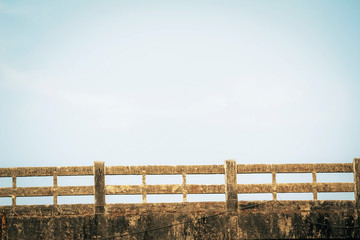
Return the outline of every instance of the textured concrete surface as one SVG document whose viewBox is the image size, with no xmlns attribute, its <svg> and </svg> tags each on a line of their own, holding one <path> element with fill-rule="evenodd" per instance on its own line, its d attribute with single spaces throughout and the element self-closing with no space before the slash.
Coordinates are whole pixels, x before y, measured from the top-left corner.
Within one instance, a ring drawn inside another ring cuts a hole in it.
<svg viewBox="0 0 360 240">
<path fill-rule="evenodd" d="M 355 238 L 360 239 L 359 229 L 360 191 L 360 159 L 354 159 L 353 163 L 323 164 L 236 164 L 236 160 L 226 160 L 224 165 L 162 166 L 105 166 L 104 162 L 95 162 L 94 166 L 76 167 L 16 168 L 0 168 L 0 177 L 12 178 L 12 187 L 0 187 L 0 197 L 12 197 L 12 206 L 0 206 L 1 222 L 1 240 L 10 239 L 249 239 L 338 238 L 342 239 Z M 225 184 L 187 184 L 186 178 L 187 174 L 223 174 L 225 179 Z M 78 176 L 80 175 L 94 175 L 94 186 L 58 186 L 57 176 Z M 17 178 L 27 176 L 53 176 L 53 186 L 41 187 L 17 187 Z M 237 173 L 271 173 L 273 182 L 266 184 L 243 184 L 237 182 Z M 276 183 L 276 173 L 306 173 L 312 173 L 312 183 Z M 330 183 L 317 183 L 317 173 L 335 173 L 354 173 L 354 182 Z M 105 195 L 120 195 L 122 194 L 135 194 L 142 195 L 143 204 L 106 204 Z M 94 195 L 95 204 L 83 205 L 58 205 L 57 196 Z M 178 174 L 182 176 L 182 183 L 172 184 L 150 185 L 146 184 L 146 175 L 154 175 Z M 126 181 L 116 185 L 105 185 L 105 175 L 135 175 L 142 176 L 142 183 L 137 185 L 127 185 Z M 354 192 L 355 201 L 317 201 L 317 192 Z M 16 202 L 17 197 L 28 197 L 30 196 L 53 196 L 53 205 L 31 206 L 19 206 Z M 183 203 L 146 203 L 147 194 L 175 194 L 183 194 Z M 220 193 L 225 194 L 225 202 L 203 202 L 195 203 L 187 202 L 187 194 L 207 194 Z M 308 192 L 313 194 L 313 201 L 277 201 L 277 193 Z M 238 202 L 238 193 L 272 193 L 273 201 L 260 201 Z"/>
<path fill-rule="evenodd" d="M 104 214 L 94 214 L 94 205 L 27 206 L 7 207 L 0 207 L 0 210 L 6 218 L 6 224 L 3 239 L 266 239 L 311 238 L 360 238 L 354 201 L 254 201 L 250 202 L 239 202 L 238 210 L 228 212 L 225 202 L 174 203 L 132 204 L 107 204 Z"/>
</svg>

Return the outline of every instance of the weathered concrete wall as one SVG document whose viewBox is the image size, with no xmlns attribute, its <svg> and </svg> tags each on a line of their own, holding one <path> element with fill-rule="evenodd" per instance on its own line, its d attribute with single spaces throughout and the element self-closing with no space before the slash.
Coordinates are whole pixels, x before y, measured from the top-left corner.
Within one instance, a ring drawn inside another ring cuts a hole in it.
<svg viewBox="0 0 360 240">
<path fill-rule="evenodd" d="M 360 238 L 355 201 L 256 201 L 252 202 L 240 202 L 236 211 L 227 213 L 226 202 L 174 203 L 142 204 L 107 204 L 104 214 L 94 214 L 94 205 L 27 206 L 7 207 L 0 207 L 0 211 L 4 214 L 6 222 L 3 231 L 2 239 L 152 239 L 260 239 L 309 238 Z"/>
<path fill-rule="evenodd" d="M 0 197 L 11 197 L 13 205 L 0 207 L 1 221 L 1 239 L 154 239 L 266 239 L 311 238 L 355 238 L 360 239 L 359 213 L 360 207 L 360 159 L 354 159 L 353 163 L 325 164 L 238 164 L 233 160 L 227 160 L 224 165 L 162 166 L 119 166 L 105 167 L 104 162 L 95 162 L 94 166 L 78 167 L 14 168 L 0 168 L 0 177 L 12 178 L 12 186 L 0 187 Z M 186 178 L 187 174 L 224 174 L 226 184 L 187 184 Z M 57 176 L 78 176 L 80 175 L 94 175 L 94 186 L 58 186 Z M 41 187 L 17 187 L 17 178 L 28 176 L 53 176 L 53 186 Z M 265 184 L 245 184 L 237 182 L 237 173 L 271 173 L 273 182 Z M 317 183 L 317 173 L 354 173 L 354 182 L 332 183 Z M 311 173 L 313 181 L 309 183 L 276 183 L 276 173 Z M 150 185 L 146 184 L 146 175 L 159 175 L 176 174 L 181 175 L 183 180 L 181 184 Z M 143 204 L 106 204 L 105 195 L 135 194 L 142 195 Z M 71 196 L 74 195 L 94 195 L 95 204 L 85 205 L 58 205 L 57 196 Z M 125 186 L 126 182 L 110 185 L 105 184 L 105 175 L 134 175 L 142 175 L 142 184 Z M 146 203 L 146 194 L 183 194 L 183 203 L 164 203 L 152 204 Z M 317 192 L 354 192 L 356 201 L 318 201 Z M 53 205 L 41 206 L 20 206 L 16 204 L 17 197 L 53 196 Z M 225 202 L 207 202 L 191 203 L 187 202 L 187 194 L 213 194 L 215 193 L 225 194 Z M 309 192 L 313 194 L 313 201 L 277 201 L 277 193 Z M 238 202 L 238 193 L 272 193 L 274 201 L 250 202 Z"/>
</svg>

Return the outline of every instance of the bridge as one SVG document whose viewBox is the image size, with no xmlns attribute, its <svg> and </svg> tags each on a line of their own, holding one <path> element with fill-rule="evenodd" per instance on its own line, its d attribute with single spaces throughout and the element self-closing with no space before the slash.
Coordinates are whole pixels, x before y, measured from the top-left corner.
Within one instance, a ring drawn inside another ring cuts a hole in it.
<svg viewBox="0 0 360 240">
<path fill-rule="evenodd" d="M 224 165 L 188 165 L 166 166 L 105 166 L 104 162 L 94 162 L 94 166 L 52 167 L 34 167 L 0 168 L 0 178 L 11 179 L 11 186 L 0 186 L 0 198 L 10 199 L 10 205 L 0 206 L 1 220 L 1 239 L 8 239 L 259 239 L 316 238 L 360 238 L 359 212 L 360 208 L 360 159 L 354 159 L 352 163 L 292 164 L 237 164 L 235 160 L 226 160 Z M 93 186 L 58 186 L 58 178 L 65 176 L 93 176 Z M 40 177 L 45 176 L 52 178 L 52 186 L 21 187 L 17 186 L 17 179 L 27 177 Z M 188 184 L 187 177 L 196 175 L 203 176 L 224 175 L 225 184 Z M 125 181 L 115 185 L 105 184 L 107 175 L 141 175 L 142 183 L 130 185 Z M 277 182 L 277 176 L 284 173 L 290 174 L 305 173 L 311 174 L 312 182 L 286 183 Z M 318 174 L 352 173 L 355 179 L 351 182 L 318 182 Z M 183 181 L 178 184 L 147 184 L 147 177 L 153 175 L 179 175 Z M 242 174 L 271 174 L 271 183 L 242 183 L 236 178 Z M 58 204 L 58 198 L 64 196 L 80 196 L 89 195 L 93 196 L 94 202 L 90 204 Z M 114 195 L 140 195 L 143 203 L 106 203 L 107 196 Z M 17 198 L 51 196 L 53 204 L 41 205 L 17 205 Z M 148 203 L 147 196 L 159 194 L 173 194 L 182 195 L 182 202 L 174 202 Z M 225 201 L 210 201 L 190 202 L 187 197 L 193 194 L 225 194 Z M 340 194 L 346 192 L 354 193 L 354 200 L 319 200 L 318 195 L 331 192 Z M 283 193 L 308 193 L 313 195 L 311 200 L 284 201 L 278 197 Z M 255 194 L 258 193 L 271 194 L 271 200 L 245 201 L 237 199 L 243 194 Z"/>
</svg>

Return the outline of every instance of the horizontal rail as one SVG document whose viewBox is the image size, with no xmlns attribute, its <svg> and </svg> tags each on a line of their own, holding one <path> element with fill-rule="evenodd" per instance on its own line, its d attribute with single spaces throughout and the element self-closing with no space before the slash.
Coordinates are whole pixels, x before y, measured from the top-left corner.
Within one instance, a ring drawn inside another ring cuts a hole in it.
<svg viewBox="0 0 360 240">
<path fill-rule="evenodd" d="M 276 183 L 276 193 L 295 193 L 312 192 L 314 184 L 310 183 Z M 354 192 L 355 188 L 353 183 L 316 183 L 317 192 Z M 272 193 L 273 191 L 272 187 L 275 186 L 272 184 L 238 184 L 238 193 Z"/>
<path fill-rule="evenodd" d="M 7 168 L 0 168 L 0 177 L 10 177 L 14 176 L 18 177 L 39 176 L 52 176 L 55 174 L 58 176 L 65 176 L 88 175 L 93 175 L 93 166 L 74 166 L 70 167 L 29 167 Z"/>
<path fill-rule="evenodd" d="M 163 175 L 180 174 L 184 173 L 189 174 L 225 174 L 224 165 L 188 165 L 166 166 L 167 165 L 159 166 L 109 166 L 105 167 L 105 171 L 106 175 L 141 175 L 144 170 L 147 175 Z"/>
<path fill-rule="evenodd" d="M 187 185 L 187 190 L 189 194 L 199 194 L 197 193 L 203 194 L 201 193 L 208 194 L 225 193 L 225 185 L 223 184 L 221 185 Z"/>
<path fill-rule="evenodd" d="M 52 176 L 55 171 L 56 171 L 56 167 L 19 167 L 17 168 L 0 168 L 0 177 L 8 177 L 17 176 L 21 177 L 26 176 Z"/>
<path fill-rule="evenodd" d="M 183 194 L 183 189 L 182 185 L 174 184 L 170 184 L 168 185 L 148 185 L 144 186 L 140 185 L 106 185 L 106 195 L 122 195 L 141 194 L 144 189 L 147 194 Z M 190 184 L 186 186 L 186 190 L 188 194 L 208 194 L 225 193 L 225 185 L 196 185 Z"/>
<path fill-rule="evenodd" d="M 237 186 L 238 192 L 236 193 L 272 193 L 272 184 L 238 184 Z"/>
<path fill-rule="evenodd" d="M 59 176 L 68 176 L 85 175 L 94 175 L 93 166 L 86 166 L 82 167 L 74 166 L 72 167 L 60 167 L 56 169 L 56 175 Z"/>
<path fill-rule="evenodd" d="M 313 172 L 322 173 L 345 172 L 353 172 L 353 163 L 331 163 L 329 164 L 237 164 L 237 173 L 270 173 L 274 172 L 279 173 L 309 173 Z"/>
<path fill-rule="evenodd" d="M 317 191 L 320 192 L 354 192 L 355 190 L 355 184 L 353 183 L 317 183 Z"/>
<path fill-rule="evenodd" d="M 63 187 L 58 187 L 55 192 L 59 196 L 63 196 L 82 195 L 94 195 L 94 186 L 61 186 Z"/>
<path fill-rule="evenodd" d="M 94 195 L 94 186 L 63 186 L 58 188 L 50 187 L 19 187 L 14 189 L 12 188 L 0 188 L 0 197 L 10 197 L 14 195 L 18 197 L 33 196 L 52 196 L 55 194 L 58 196 L 85 195 Z M 170 184 L 168 185 L 146 185 L 145 187 L 141 185 L 106 185 L 106 195 L 122 195 L 141 194 L 144 188 L 147 194 L 183 194 L 183 188 L 181 184 Z M 225 193 L 225 184 L 217 185 L 200 185 L 190 184 L 185 186 L 188 194 L 208 194 Z M 278 193 L 312 192 L 313 188 L 312 183 L 278 183 L 276 185 Z M 354 183 L 317 183 L 317 192 L 354 192 Z M 272 184 L 238 184 L 238 193 L 273 193 Z"/>
<path fill-rule="evenodd" d="M 142 192 L 141 185 L 106 185 L 105 188 L 105 194 L 108 195 L 126 195 L 137 194 L 141 194 Z"/>
<path fill-rule="evenodd" d="M 94 193 L 94 187 L 92 186 L 64 186 L 62 187 L 56 187 L 58 188 L 50 187 L 20 187 L 13 189 L 15 188 L 0 188 L 0 197 L 9 197 L 13 196 L 20 197 L 45 196 L 51 196 L 55 195 L 60 196 L 85 195 L 93 195 Z"/>
<path fill-rule="evenodd" d="M 141 175 L 144 170 L 147 175 L 163 175 L 180 174 L 184 173 L 189 174 L 223 174 L 225 173 L 223 165 L 197 165 L 159 166 L 109 166 L 105 167 L 106 175 Z M 312 172 L 314 171 L 319 173 L 334 172 L 353 172 L 353 163 L 332 163 L 330 164 L 237 164 L 237 173 L 270 173 L 274 172 L 279 173 L 301 173 Z M 36 176 L 52 176 L 55 174 L 59 176 L 93 175 L 93 166 L 73 166 L 69 167 L 28 167 L 6 168 L 0 168 L 0 177 L 10 177 L 15 176 L 19 177 Z"/>
</svg>

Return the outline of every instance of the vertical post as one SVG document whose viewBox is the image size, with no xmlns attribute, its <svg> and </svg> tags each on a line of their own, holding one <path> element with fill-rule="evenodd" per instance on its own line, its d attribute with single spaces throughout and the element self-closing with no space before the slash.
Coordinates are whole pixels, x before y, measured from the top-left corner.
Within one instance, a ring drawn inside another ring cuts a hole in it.
<svg viewBox="0 0 360 240">
<path fill-rule="evenodd" d="M 53 174 L 53 205 L 57 205 L 57 193 L 58 195 L 57 190 L 58 186 L 57 175 L 57 171 L 55 170 Z"/>
<path fill-rule="evenodd" d="M 142 171 L 142 202 L 145 203 L 147 202 L 146 197 L 146 171 Z"/>
<path fill-rule="evenodd" d="M 354 186 L 355 204 L 355 223 L 356 221 L 358 226 L 360 223 L 360 158 L 355 158 L 353 161 L 353 168 L 354 182 Z M 355 236 L 359 236 L 360 234 L 359 229 L 356 229 L 355 227 Z"/>
<path fill-rule="evenodd" d="M 105 212 L 105 171 L 104 162 L 96 161 L 94 163 L 94 178 L 95 206 L 95 214 L 104 214 Z"/>
<path fill-rule="evenodd" d="M 183 181 L 182 184 L 183 200 L 183 202 L 187 202 L 187 195 L 186 180 L 186 173 L 184 172 L 183 171 L 182 176 Z"/>
<path fill-rule="evenodd" d="M 237 168 L 236 161 L 234 160 L 226 160 L 225 163 L 225 186 L 226 202 L 227 210 L 230 211 L 236 211 L 238 207 L 238 198 L 237 177 Z"/>
<path fill-rule="evenodd" d="M 317 178 L 316 171 L 313 171 L 312 174 L 312 180 L 313 178 L 312 186 L 313 196 L 313 200 L 318 200 L 317 184 Z"/>
<path fill-rule="evenodd" d="M 277 201 L 277 192 L 276 177 L 276 173 L 274 170 L 272 173 L 272 189 L 273 201 Z"/>
<path fill-rule="evenodd" d="M 16 176 L 12 176 L 12 187 L 13 191 L 12 200 L 12 206 L 15 206 L 16 204 L 16 186 L 17 188 L 16 183 Z"/>
<path fill-rule="evenodd" d="M 353 161 L 353 169 L 354 179 L 355 191 L 354 189 L 355 199 L 356 209 L 359 215 L 360 209 L 360 158 L 355 158 Z"/>
</svg>

